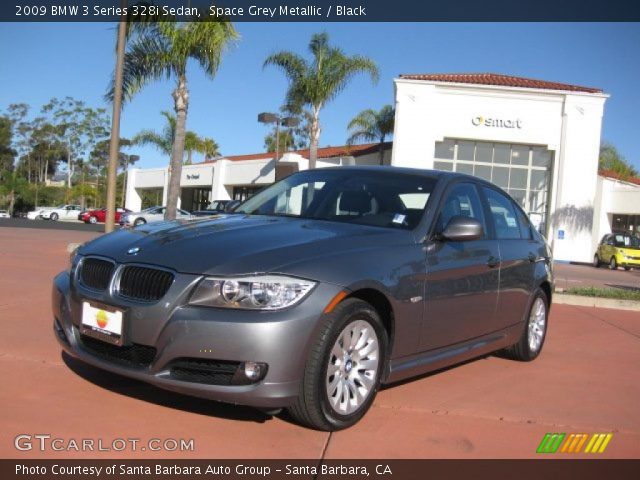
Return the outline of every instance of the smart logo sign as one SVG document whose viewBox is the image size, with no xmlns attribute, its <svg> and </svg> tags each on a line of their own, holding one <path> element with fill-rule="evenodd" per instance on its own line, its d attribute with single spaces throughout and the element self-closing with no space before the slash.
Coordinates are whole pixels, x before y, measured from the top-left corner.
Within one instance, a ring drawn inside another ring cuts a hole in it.
<svg viewBox="0 0 640 480">
<path fill-rule="evenodd" d="M 602 454 L 607 447 L 613 436 L 613 433 L 595 433 L 591 434 L 583 433 L 574 433 L 570 434 L 564 433 L 546 433 L 538 447 L 535 453 L 552 454 L 558 453 L 569 454 L 585 453 L 588 454 Z"/>
<path fill-rule="evenodd" d="M 522 121 L 519 119 L 507 119 L 492 117 L 474 116 L 471 121 L 474 126 L 496 128 L 518 129 L 522 129 Z"/>
</svg>

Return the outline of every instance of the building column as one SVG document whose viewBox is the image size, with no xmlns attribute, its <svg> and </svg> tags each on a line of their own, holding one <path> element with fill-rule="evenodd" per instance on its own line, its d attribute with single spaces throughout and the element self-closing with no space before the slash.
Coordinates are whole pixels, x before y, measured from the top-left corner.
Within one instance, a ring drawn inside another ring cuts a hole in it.
<svg viewBox="0 0 640 480">
<path fill-rule="evenodd" d="M 220 159 L 215 162 L 213 169 L 211 193 L 211 201 L 218 200 L 230 200 L 231 198 L 225 187 L 226 173 L 227 167 L 229 160 L 224 159 Z"/>
<path fill-rule="evenodd" d="M 136 185 L 137 173 L 140 170 L 136 168 L 131 168 L 127 170 L 126 178 L 127 180 L 125 198 L 126 208 L 133 211 L 137 211 L 141 210 L 142 200 L 136 189 Z"/>
</svg>

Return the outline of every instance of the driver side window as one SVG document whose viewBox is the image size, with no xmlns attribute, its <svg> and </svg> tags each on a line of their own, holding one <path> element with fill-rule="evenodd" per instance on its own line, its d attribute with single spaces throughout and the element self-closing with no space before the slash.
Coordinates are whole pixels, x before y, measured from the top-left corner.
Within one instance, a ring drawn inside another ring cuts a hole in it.
<svg viewBox="0 0 640 480">
<path fill-rule="evenodd" d="M 476 189 L 474 185 L 469 183 L 458 183 L 453 189 L 449 191 L 443 204 L 437 222 L 437 232 L 440 233 L 444 230 L 451 219 L 456 216 L 460 216 L 473 218 L 479 221 L 483 227 L 484 237 L 486 237 L 486 225 L 481 202 Z"/>
</svg>

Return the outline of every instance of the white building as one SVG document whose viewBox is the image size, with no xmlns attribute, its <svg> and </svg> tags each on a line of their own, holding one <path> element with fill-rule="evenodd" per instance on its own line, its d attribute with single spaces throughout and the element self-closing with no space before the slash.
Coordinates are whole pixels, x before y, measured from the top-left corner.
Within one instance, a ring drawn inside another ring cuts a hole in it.
<svg viewBox="0 0 640 480">
<path fill-rule="evenodd" d="M 383 163 L 398 166 L 463 172 L 490 180 L 506 190 L 521 204 L 552 245 L 556 261 L 589 262 L 602 235 L 616 229 L 640 231 L 640 185 L 597 174 L 602 118 L 607 95 L 600 89 L 493 74 L 426 75 L 402 75 L 395 80 L 396 116 L 393 148 L 385 143 Z M 181 206 L 186 209 L 203 208 L 208 201 L 218 199 L 242 199 L 275 180 L 273 153 L 222 157 L 211 162 L 183 167 Z M 129 171 L 126 206 L 133 209 L 166 202 L 168 175 L 167 168 Z M 318 167 L 380 163 L 378 144 L 348 147 L 319 148 Z M 279 176 L 307 168 L 308 150 L 284 154 L 279 164 Z"/>
</svg>

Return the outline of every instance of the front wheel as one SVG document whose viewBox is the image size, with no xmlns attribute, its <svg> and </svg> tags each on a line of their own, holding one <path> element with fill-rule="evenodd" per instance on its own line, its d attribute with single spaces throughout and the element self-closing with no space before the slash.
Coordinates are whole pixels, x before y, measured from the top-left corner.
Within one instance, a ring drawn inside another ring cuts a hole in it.
<svg viewBox="0 0 640 480">
<path fill-rule="evenodd" d="M 334 431 L 352 426 L 362 418 L 372 404 L 380 384 L 380 379 L 385 367 L 388 341 L 388 335 L 376 310 L 369 304 L 358 299 L 347 299 L 337 306 L 334 311 L 324 317 L 321 331 L 309 354 L 306 364 L 299 397 L 295 405 L 289 408 L 289 412 L 296 421 L 313 428 L 326 431 Z"/>
<path fill-rule="evenodd" d="M 611 257 L 609 265 L 609 268 L 612 270 L 617 270 L 618 266 L 617 267 L 617 262 L 615 257 Z"/>
<path fill-rule="evenodd" d="M 91 216 L 89 219 L 89 223 L 94 224 L 98 223 L 97 222 L 97 218 L 95 216 Z"/>
<path fill-rule="evenodd" d="M 595 254 L 594 257 L 593 261 L 593 265 L 595 268 L 599 268 L 600 264 L 600 262 L 599 258 L 597 254 Z"/>
<path fill-rule="evenodd" d="M 134 226 L 139 226 L 145 224 L 146 222 L 147 221 L 142 218 L 139 218 L 134 221 Z"/>
<path fill-rule="evenodd" d="M 631 267 L 624 267 L 625 272 L 626 271 L 630 271 L 631 269 Z"/>
<path fill-rule="evenodd" d="M 57 221 L 59 217 L 57 213 L 52 213 L 50 216 L 50 220 L 55 221 Z"/>
<path fill-rule="evenodd" d="M 548 320 L 548 307 L 549 303 L 546 294 L 542 289 L 538 288 L 534 294 L 533 300 L 529 309 L 525 328 L 518 342 L 510 347 L 506 349 L 506 355 L 513 359 L 523 361 L 530 361 L 535 359 L 541 352 L 546 336 Z"/>
</svg>

